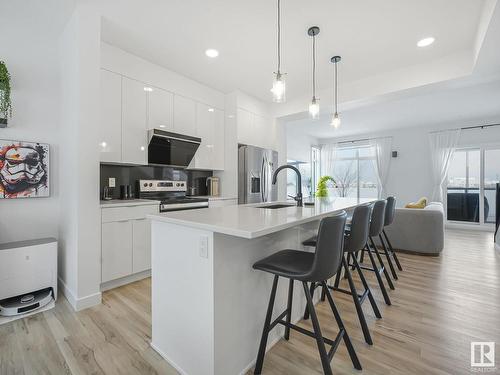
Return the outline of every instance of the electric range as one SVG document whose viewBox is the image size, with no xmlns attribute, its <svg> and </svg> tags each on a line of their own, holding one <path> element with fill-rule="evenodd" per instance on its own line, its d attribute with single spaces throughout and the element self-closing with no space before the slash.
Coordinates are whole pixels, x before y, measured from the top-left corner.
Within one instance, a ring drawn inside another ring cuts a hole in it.
<svg viewBox="0 0 500 375">
<path fill-rule="evenodd" d="M 160 212 L 166 212 L 183 210 L 204 208 L 208 208 L 208 198 L 192 198 L 186 196 L 187 186 L 187 182 L 185 181 L 157 180 L 137 180 L 137 189 L 140 199 L 144 199 L 157 200 L 161 202 L 159 208 Z"/>
</svg>

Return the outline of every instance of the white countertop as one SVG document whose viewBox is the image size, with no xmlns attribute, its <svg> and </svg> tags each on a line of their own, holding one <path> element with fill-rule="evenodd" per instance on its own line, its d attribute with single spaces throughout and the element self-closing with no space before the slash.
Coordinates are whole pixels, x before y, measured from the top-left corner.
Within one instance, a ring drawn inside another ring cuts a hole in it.
<svg viewBox="0 0 500 375">
<path fill-rule="evenodd" d="M 108 201 L 101 200 L 100 203 L 100 207 L 103 208 L 128 207 L 136 206 L 153 205 L 159 205 L 161 201 L 154 200 L 140 199 L 122 200 L 118 199 L 115 199 L 111 200 L 106 200 Z"/>
<path fill-rule="evenodd" d="M 147 217 L 153 220 L 206 230 L 238 237 L 250 239 L 262 236 L 305 223 L 320 219 L 331 214 L 336 211 L 353 208 L 358 205 L 376 200 L 371 198 L 364 199 L 348 198 L 320 198 L 315 200 L 315 205 L 300 207 L 293 206 L 277 209 L 267 209 L 259 207 L 277 203 L 292 204 L 291 202 L 270 202 L 247 205 L 236 205 L 224 207 L 210 208 L 171 212 L 151 215 Z"/>
</svg>

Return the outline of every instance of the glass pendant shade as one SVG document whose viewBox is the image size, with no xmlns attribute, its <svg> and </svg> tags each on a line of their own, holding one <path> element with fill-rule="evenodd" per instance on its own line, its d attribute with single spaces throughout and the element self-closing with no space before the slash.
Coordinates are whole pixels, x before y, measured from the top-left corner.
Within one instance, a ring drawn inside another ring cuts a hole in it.
<svg viewBox="0 0 500 375">
<path fill-rule="evenodd" d="M 319 104 L 316 98 L 313 98 L 310 104 L 309 105 L 309 111 L 310 117 L 314 120 L 318 119 L 319 117 L 320 107 L 319 109 Z"/>
<path fill-rule="evenodd" d="M 341 121 L 338 113 L 336 111 L 332 117 L 332 119 L 330 125 L 335 128 L 339 128 L 341 123 Z"/>
<path fill-rule="evenodd" d="M 275 77 L 274 75 L 273 85 L 271 90 L 274 102 L 279 103 L 284 102 L 286 97 L 285 98 L 286 90 L 286 83 L 284 77 L 281 73 L 277 72 L 279 73 L 274 73 Z"/>
</svg>

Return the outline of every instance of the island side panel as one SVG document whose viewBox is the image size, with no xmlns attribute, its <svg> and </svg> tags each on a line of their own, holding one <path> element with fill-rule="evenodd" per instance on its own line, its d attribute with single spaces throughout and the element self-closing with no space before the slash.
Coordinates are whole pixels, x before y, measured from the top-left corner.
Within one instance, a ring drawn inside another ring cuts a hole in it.
<svg viewBox="0 0 500 375">
<path fill-rule="evenodd" d="M 192 228 L 152 220 L 152 347 L 182 374 L 197 375 L 214 375 L 214 349 L 213 342 L 214 314 L 213 303 L 214 299 L 213 276 L 213 233 Z M 202 248 L 202 242 L 206 242 L 207 247 L 206 256 Z"/>
<path fill-rule="evenodd" d="M 301 243 L 317 233 L 319 220 L 251 240 L 215 233 L 214 239 L 215 343 L 215 373 L 219 375 L 245 374 L 255 363 L 272 286 L 273 275 L 251 269 L 254 262 L 280 250 L 291 249 L 314 251 L 310 248 L 304 248 Z M 301 320 L 305 305 L 305 298 L 301 283 L 295 280 L 294 287 L 292 322 Z M 286 309 L 288 279 L 280 277 L 273 315 L 274 319 Z M 268 340 L 268 349 L 283 336 L 284 327 L 279 324 L 271 333 Z M 316 293 L 317 300 L 321 293 Z"/>
</svg>

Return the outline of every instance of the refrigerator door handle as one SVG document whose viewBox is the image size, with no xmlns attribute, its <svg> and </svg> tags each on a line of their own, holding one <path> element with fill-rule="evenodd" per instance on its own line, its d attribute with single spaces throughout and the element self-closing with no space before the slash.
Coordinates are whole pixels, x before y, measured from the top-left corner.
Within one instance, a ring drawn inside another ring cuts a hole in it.
<svg viewBox="0 0 500 375">
<path fill-rule="evenodd" d="M 264 191 L 265 187 L 264 181 L 265 177 L 265 172 L 264 168 L 265 164 L 265 160 L 263 157 L 262 161 L 261 170 L 261 180 L 260 178 L 261 186 L 261 198 L 264 203 L 265 201 L 265 195 Z"/>
</svg>

